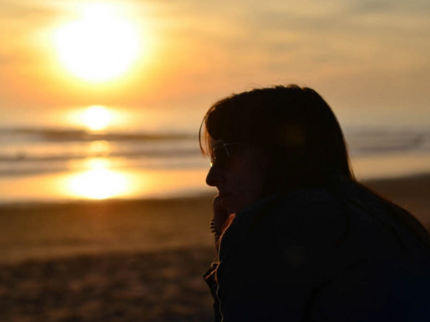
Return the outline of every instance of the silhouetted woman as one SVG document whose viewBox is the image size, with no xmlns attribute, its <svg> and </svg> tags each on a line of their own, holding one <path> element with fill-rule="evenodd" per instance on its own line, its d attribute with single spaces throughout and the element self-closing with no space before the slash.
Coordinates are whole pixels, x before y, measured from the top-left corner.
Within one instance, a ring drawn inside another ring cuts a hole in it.
<svg viewBox="0 0 430 322">
<path fill-rule="evenodd" d="M 200 132 L 201 151 L 211 157 L 212 166 L 207 176 L 207 184 L 216 187 L 220 193 L 214 198 L 214 216 L 212 223 L 219 257 L 204 277 L 213 295 L 215 321 L 233 322 L 272 321 L 430 321 L 430 236 L 424 227 L 407 211 L 373 192 L 356 181 L 350 168 L 346 144 L 340 127 L 331 109 L 318 93 L 311 89 L 291 86 L 257 89 L 228 97 L 214 104 L 205 115 Z"/>
</svg>

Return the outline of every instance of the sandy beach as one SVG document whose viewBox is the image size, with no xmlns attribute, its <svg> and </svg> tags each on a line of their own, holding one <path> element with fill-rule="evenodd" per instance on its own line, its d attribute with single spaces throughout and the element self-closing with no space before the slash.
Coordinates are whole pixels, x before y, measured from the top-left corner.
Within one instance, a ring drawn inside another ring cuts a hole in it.
<svg viewBox="0 0 430 322">
<path fill-rule="evenodd" d="M 208 266 L 214 255 L 208 224 L 211 217 L 211 195 L 181 199 L 121 201 L 117 200 L 79 202 L 63 204 L 20 204 L 0 206 L 0 321 L 211 321 L 211 298 L 201 276 Z M 370 187 L 410 210 L 426 227 L 430 229 L 430 174 L 414 177 L 366 182 Z"/>
<path fill-rule="evenodd" d="M 365 183 L 375 191 L 388 198 L 409 211 L 416 216 L 427 229 L 430 229 L 430 176 L 428 173 L 427 175 L 423 175 L 392 179 L 377 180 L 366 182 Z"/>
</svg>

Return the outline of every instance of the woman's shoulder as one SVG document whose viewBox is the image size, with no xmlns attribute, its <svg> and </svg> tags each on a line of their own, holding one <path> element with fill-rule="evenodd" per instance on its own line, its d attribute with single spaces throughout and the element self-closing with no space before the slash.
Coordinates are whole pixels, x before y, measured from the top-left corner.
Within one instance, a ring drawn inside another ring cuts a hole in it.
<svg viewBox="0 0 430 322">
<path fill-rule="evenodd" d="M 347 232 L 349 228 L 349 215 L 344 205 L 338 197 L 325 188 L 307 188 L 294 191 L 284 195 L 274 204 L 269 216 L 272 228 L 275 232 L 278 238 L 288 239 L 288 243 L 292 243 L 314 244 L 323 247 L 326 245 L 332 245 L 341 240 Z"/>
<path fill-rule="evenodd" d="M 328 188 L 324 187 L 308 187 L 306 188 L 302 188 L 298 189 L 285 193 L 284 192 L 282 197 L 284 201 L 292 203 L 291 205 L 297 204 L 301 204 L 311 202 L 336 202 L 337 199 L 332 192 Z"/>
<path fill-rule="evenodd" d="M 308 188 L 293 191 L 279 198 L 278 202 L 273 204 L 272 218 L 278 232 L 288 234 L 300 234 L 306 238 L 313 236 L 315 237 L 310 239 L 320 241 L 338 239 L 340 236 L 347 235 L 349 240 L 365 238 L 372 239 L 372 236 L 378 236 L 384 229 L 384 225 L 380 224 L 381 220 L 385 220 L 390 217 L 387 209 L 383 203 L 373 196 L 360 190 L 355 187 L 344 186 L 339 189 L 331 189 L 323 187 Z"/>
<path fill-rule="evenodd" d="M 305 223 L 314 225 L 313 222 L 318 222 L 326 224 L 334 219 L 344 221 L 346 214 L 346 209 L 341 200 L 328 189 L 319 187 L 317 188 L 309 188 L 296 190 L 280 197 L 278 201 L 274 206 L 273 212 L 279 224 L 286 223 L 284 224 L 299 223 Z"/>
<path fill-rule="evenodd" d="M 273 212 L 276 218 L 279 223 L 304 223 L 313 225 L 320 225 L 320 227 L 331 226 L 334 221 L 352 224 L 375 228 L 375 219 L 385 219 L 390 216 L 390 211 L 384 203 L 375 195 L 353 184 L 345 184 L 332 189 L 324 187 L 316 187 L 299 189 L 285 194 L 279 198 L 277 202 L 273 204 Z"/>
<path fill-rule="evenodd" d="M 325 188 L 311 188 L 298 190 L 285 195 L 274 207 L 272 231 L 276 231 L 277 236 L 284 236 L 287 241 L 298 241 L 320 248 L 338 246 L 346 246 L 350 251 L 353 247 L 356 253 L 367 254 L 366 257 L 379 256 L 383 253 L 388 254 L 413 253 L 429 253 L 420 241 L 417 235 L 403 222 L 396 215 L 392 209 L 377 196 L 359 186 L 345 186 L 343 190 L 335 192 Z"/>
</svg>

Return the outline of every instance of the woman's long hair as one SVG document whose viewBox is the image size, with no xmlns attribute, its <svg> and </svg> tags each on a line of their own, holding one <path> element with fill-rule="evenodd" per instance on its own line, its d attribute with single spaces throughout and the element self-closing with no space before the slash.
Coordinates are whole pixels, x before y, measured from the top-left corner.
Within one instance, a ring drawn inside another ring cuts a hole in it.
<svg viewBox="0 0 430 322">
<path fill-rule="evenodd" d="M 418 220 L 406 210 L 372 191 L 356 180 L 350 165 L 347 146 L 340 126 L 332 110 L 320 95 L 312 89 L 295 85 L 259 89 L 232 95 L 217 102 L 209 108 L 202 122 L 199 133 L 200 148 L 204 155 L 210 155 L 211 147 L 211 138 L 228 142 L 239 142 L 246 143 L 258 148 L 266 161 L 267 180 L 262 190 L 267 195 L 283 190 L 287 191 L 307 187 L 325 187 L 335 193 L 343 199 L 348 200 L 372 213 L 362 201 L 356 198 L 356 194 L 350 194 L 345 190 L 336 188 L 344 183 L 374 196 L 388 208 L 393 220 L 404 224 L 430 248 L 430 235 Z M 392 231 L 394 226 L 391 221 L 387 224 Z"/>
</svg>

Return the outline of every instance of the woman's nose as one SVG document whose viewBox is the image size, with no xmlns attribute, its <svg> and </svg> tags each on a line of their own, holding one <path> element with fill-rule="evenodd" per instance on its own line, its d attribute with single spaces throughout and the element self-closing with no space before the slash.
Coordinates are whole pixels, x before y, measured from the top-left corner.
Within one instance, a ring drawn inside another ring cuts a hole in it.
<svg viewBox="0 0 430 322">
<path fill-rule="evenodd" d="M 209 171 L 206 178 L 206 184 L 210 186 L 217 186 L 222 180 L 222 175 L 221 171 L 218 167 L 214 166 L 212 166 L 209 170 Z"/>
</svg>

